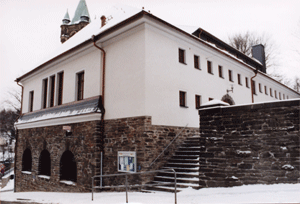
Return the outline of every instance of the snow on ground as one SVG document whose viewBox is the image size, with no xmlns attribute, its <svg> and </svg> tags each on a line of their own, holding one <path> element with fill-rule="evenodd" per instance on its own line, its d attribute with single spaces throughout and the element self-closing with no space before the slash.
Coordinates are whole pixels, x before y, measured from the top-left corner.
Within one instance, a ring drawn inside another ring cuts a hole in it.
<svg viewBox="0 0 300 204">
<path fill-rule="evenodd" d="M 190 204 L 213 203 L 300 203 L 300 184 L 277 184 L 275 185 L 251 185 L 238 187 L 224 188 L 208 188 L 196 190 L 189 188 L 177 194 L 178 204 Z M 64 193 L 42 192 L 31 192 L 13 193 L 13 180 L 10 180 L 8 184 L 5 188 L 1 189 L 0 200 L 7 201 L 23 201 L 43 203 L 75 204 L 94 204 L 98 203 L 113 204 L 121 204 L 126 203 L 126 196 L 125 192 L 94 193 L 94 201 L 91 200 L 92 193 Z M 151 193 L 129 192 L 128 197 L 129 204 L 170 204 L 174 203 L 174 193 L 167 193 L 159 192 Z"/>
</svg>

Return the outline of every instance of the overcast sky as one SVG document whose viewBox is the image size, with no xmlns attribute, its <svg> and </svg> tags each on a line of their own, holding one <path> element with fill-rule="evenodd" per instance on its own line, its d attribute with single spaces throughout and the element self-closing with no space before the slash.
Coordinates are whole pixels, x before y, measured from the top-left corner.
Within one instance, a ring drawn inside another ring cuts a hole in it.
<svg viewBox="0 0 300 204">
<path fill-rule="evenodd" d="M 100 18 L 103 12 L 116 4 L 120 3 L 141 9 L 143 7 L 154 15 L 174 25 L 182 25 L 199 26 L 224 41 L 228 41 L 228 36 L 240 32 L 244 32 L 248 31 L 255 32 L 260 35 L 264 34 L 270 36 L 275 45 L 278 56 L 277 60 L 278 66 L 277 70 L 291 79 L 296 75 L 300 77 L 300 55 L 295 52 L 300 50 L 300 0 L 186 0 L 182 1 L 174 0 L 125 0 L 121 1 L 113 0 L 108 1 L 100 0 L 86 0 L 91 19 Z M 3 101 L 8 97 L 7 91 L 19 88 L 13 80 L 34 68 L 34 66 L 60 45 L 60 26 L 67 9 L 72 20 L 79 0 L 0 0 L 0 110 L 3 106 Z"/>
</svg>

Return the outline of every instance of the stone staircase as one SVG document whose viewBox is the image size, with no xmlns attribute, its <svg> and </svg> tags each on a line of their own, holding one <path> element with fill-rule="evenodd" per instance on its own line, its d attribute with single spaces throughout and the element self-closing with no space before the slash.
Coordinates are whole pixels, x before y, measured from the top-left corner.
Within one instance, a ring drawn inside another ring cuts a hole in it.
<svg viewBox="0 0 300 204">
<path fill-rule="evenodd" d="M 185 188 L 191 187 L 195 189 L 202 188 L 199 185 L 199 159 L 200 149 L 199 140 L 199 136 L 194 136 L 187 138 L 184 142 L 178 149 L 172 157 L 166 164 L 161 170 L 173 169 L 176 171 L 177 183 L 177 192 L 178 192 Z M 174 192 L 174 174 L 171 170 L 170 172 L 160 172 L 154 177 L 154 181 L 150 182 L 150 184 L 155 184 L 155 186 L 147 187 L 146 188 L 147 191 L 159 191 Z"/>
</svg>

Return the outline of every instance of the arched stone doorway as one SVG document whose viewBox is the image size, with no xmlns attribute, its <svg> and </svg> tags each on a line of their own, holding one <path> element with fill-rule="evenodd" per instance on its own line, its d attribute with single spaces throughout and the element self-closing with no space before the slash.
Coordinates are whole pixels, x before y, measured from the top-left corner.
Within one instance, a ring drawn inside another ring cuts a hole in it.
<svg viewBox="0 0 300 204">
<path fill-rule="evenodd" d="M 62 155 L 60 162 L 60 180 L 63 180 L 76 182 L 77 180 L 77 167 L 75 159 L 73 154 L 71 151 L 67 150 Z"/>
</svg>

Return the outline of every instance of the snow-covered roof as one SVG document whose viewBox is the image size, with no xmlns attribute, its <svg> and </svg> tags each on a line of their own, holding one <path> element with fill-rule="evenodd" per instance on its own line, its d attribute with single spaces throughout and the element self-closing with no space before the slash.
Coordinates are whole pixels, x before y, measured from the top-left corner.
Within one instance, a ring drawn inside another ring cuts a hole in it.
<svg viewBox="0 0 300 204">
<path fill-rule="evenodd" d="M 58 118 L 70 116 L 74 116 L 91 113 L 101 113 L 99 102 L 99 96 L 95 97 L 83 100 L 58 106 L 51 108 L 45 109 L 22 115 L 18 120 L 17 124 L 21 124 L 30 122 L 34 122 L 44 120 Z"/>
<path fill-rule="evenodd" d="M 16 79 L 17 83 L 24 78 L 58 57 L 70 51 L 78 46 L 87 42 L 91 40 L 92 36 L 97 36 L 112 28 L 117 25 L 122 23 L 129 19 L 133 18 L 139 14 L 148 14 L 148 16 L 160 21 L 168 26 L 178 30 L 183 33 L 218 51 L 239 62 L 251 69 L 255 70 L 258 67 L 262 66 L 258 60 L 250 58 L 245 55 L 237 50 L 233 48 L 204 30 L 198 27 L 194 26 L 176 26 L 169 23 L 143 10 L 120 4 L 118 4 L 110 9 L 103 13 L 107 20 L 105 26 L 101 27 L 101 19 L 96 19 L 94 20 L 81 30 L 65 42 L 47 57 L 38 63 L 33 70 Z M 231 53 L 226 49 L 222 49 L 215 44 L 202 39 L 197 36 L 196 32 L 203 32 L 210 37 L 213 37 L 218 43 L 224 44 L 237 52 L 239 56 L 235 55 Z M 264 73 L 260 72 L 261 74 L 293 91 L 292 89 L 282 84 Z M 242 56 L 248 58 L 247 63 L 238 57 Z M 249 65 L 249 59 L 252 63 Z"/>
<path fill-rule="evenodd" d="M 107 22 L 105 26 L 101 27 L 101 20 L 99 19 L 94 20 L 61 45 L 53 52 L 49 54 L 46 58 L 43 59 L 35 65 L 35 69 L 31 71 L 16 79 L 16 81 L 19 81 L 26 76 L 42 66 L 46 64 L 57 57 L 64 54 L 77 46 L 91 40 L 92 35 L 96 36 L 113 27 L 118 24 L 135 15 L 142 11 L 142 10 L 123 5 L 117 5 L 103 13 L 103 15 L 107 17 Z"/>
<path fill-rule="evenodd" d="M 215 100 L 212 100 L 202 104 L 201 107 L 201 108 L 205 108 L 215 106 L 227 106 L 231 105 L 223 101 L 217 99 L 213 99 Z"/>
</svg>

